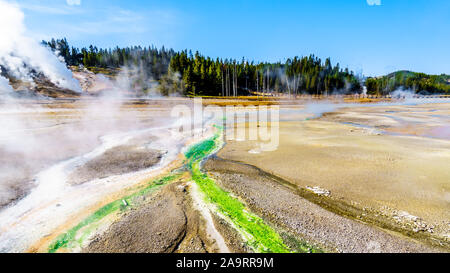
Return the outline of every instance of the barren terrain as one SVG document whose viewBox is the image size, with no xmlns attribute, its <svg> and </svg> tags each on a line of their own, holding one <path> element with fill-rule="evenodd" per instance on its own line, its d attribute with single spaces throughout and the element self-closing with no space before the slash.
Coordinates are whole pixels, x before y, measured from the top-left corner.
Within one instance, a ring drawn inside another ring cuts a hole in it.
<svg viewBox="0 0 450 273">
<path fill-rule="evenodd" d="M 294 101 L 257 99 L 222 100 L 210 97 L 203 105 L 280 105 L 279 146 L 273 151 L 261 150 L 255 141 L 243 139 L 221 141 L 224 132 L 212 126 L 222 124 L 221 120 L 208 120 L 202 136 L 193 137 L 172 126 L 176 119 L 169 114 L 174 105 L 193 105 L 190 99 L 112 100 L 99 104 L 97 100 L 53 100 L 24 101 L 19 105 L 2 107 L 2 123 L 9 131 L 2 135 L 1 187 L 0 220 L 0 249 L 4 252 L 256 252 L 264 251 L 301 252 L 447 252 L 449 248 L 450 220 L 449 181 L 450 143 L 448 132 L 448 103 L 420 103 L 412 104 L 385 102 L 364 104 L 298 100 Z M 270 241 L 252 232 L 272 236 Z M 258 129 L 247 122 L 244 127 Z M 214 146 L 209 138 L 214 133 Z M 239 107 L 234 110 L 239 112 L 246 108 Z"/>
</svg>

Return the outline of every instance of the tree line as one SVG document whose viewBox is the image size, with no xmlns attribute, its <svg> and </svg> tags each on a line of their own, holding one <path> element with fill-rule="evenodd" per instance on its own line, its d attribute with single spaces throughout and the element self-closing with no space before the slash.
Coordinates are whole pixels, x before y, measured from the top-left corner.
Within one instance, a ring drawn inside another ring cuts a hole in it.
<svg viewBox="0 0 450 273">
<path fill-rule="evenodd" d="M 361 93 L 365 84 L 368 94 L 386 95 L 397 89 L 402 88 L 431 93 L 450 93 L 450 76 L 444 75 L 430 75 L 405 71 L 401 71 L 377 78 L 369 77 L 365 81 L 346 68 L 342 69 L 338 63 L 333 65 L 329 57 L 323 61 L 314 55 L 290 58 L 283 62 L 250 62 L 243 58 L 239 61 L 234 59 L 214 59 L 187 50 L 176 52 L 172 49 L 139 46 L 120 48 L 100 49 L 93 45 L 79 49 L 75 47 L 71 47 L 65 38 L 60 40 L 43 41 L 43 43 L 64 59 L 68 65 L 75 66 L 82 65 L 87 68 L 109 68 L 138 67 L 139 71 L 151 76 L 152 80 L 160 83 L 161 94 L 181 93 L 185 95 L 222 96 L 235 96 L 253 94 L 271 94 L 282 93 L 294 96 L 298 94 L 323 95 L 335 93 Z"/>
<path fill-rule="evenodd" d="M 306 57 L 296 57 L 289 59 L 284 63 L 279 62 L 271 63 L 267 62 L 261 63 L 249 62 L 243 58 L 240 62 L 234 59 L 213 59 L 203 56 L 198 51 L 194 54 L 185 50 L 177 53 L 172 49 L 149 47 L 132 47 L 108 49 L 100 49 L 92 45 L 87 48 L 78 49 L 70 46 L 65 38 L 60 40 L 43 41 L 43 43 L 64 59 L 69 66 L 76 66 L 110 68 L 120 68 L 124 66 L 137 66 L 152 76 L 153 80 L 159 81 L 163 86 L 161 90 L 163 94 L 180 92 L 186 95 L 231 96 L 247 95 L 253 92 L 270 94 L 277 93 L 284 93 L 292 95 L 303 93 L 322 95 L 333 92 L 361 92 L 362 88 L 359 80 L 349 69 L 341 69 L 338 64 L 332 66 L 330 59 L 323 61 L 313 55 Z"/>
<path fill-rule="evenodd" d="M 82 65 L 87 68 L 91 67 L 110 68 L 118 68 L 135 66 L 158 81 L 168 72 L 168 67 L 171 59 L 175 54 L 174 49 L 166 49 L 163 47 L 159 49 L 155 47 L 144 47 L 138 46 L 122 48 L 117 47 L 112 49 L 104 49 L 91 45 L 87 48 L 78 49 L 70 46 L 65 38 L 61 39 L 41 42 L 47 46 L 64 59 L 67 65 L 72 66 L 77 66 Z"/>
<path fill-rule="evenodd" d="M 419 73 L 407 71 L 398 71 L 382 77 L 373 78 L 371 77 L 367 78 L 365 84 L 366 85 L 368 94 L 377 95 L 386 95 L 398 89 L 412 90 L 416 93 L 426 94 L 441 93 L 450 94 L 450 76 L 445 74 L 439 75 L 430 75 L 423 73 Z"/>
<path fill-rule="evenodd" d="M 330 59 L 323 61 L 313 55 L 306 57 L 289 59 L 284 63 L 279 62 L 273 63 L 259 63 L 249 62 L 243 58 L 240 62 L 234 59 L 224 59 L 206 57 L 197 52 L 193 54 L 186 50 L 177 53 L 172 57 L 169 68 L 169 73 L 178 73 L 183 80 L 185 93 L 191 95 L 232 96 L 244 95 L 253 92 L 264 94 L 282 93 L 293 95 L 304 93 L 320 95 L 335 92 L 362 92 L 360 81 L 349 69 L 340 69 L 339 64 L 332 66 Z"/>
</svg>

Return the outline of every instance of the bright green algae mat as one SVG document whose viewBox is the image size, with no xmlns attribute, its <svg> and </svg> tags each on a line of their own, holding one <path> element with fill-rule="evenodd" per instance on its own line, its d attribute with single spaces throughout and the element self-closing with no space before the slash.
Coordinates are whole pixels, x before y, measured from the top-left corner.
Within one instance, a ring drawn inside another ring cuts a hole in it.
<svg viewBox="0 0 450 273">
<path fill-rule="evenodd" d="M 69 248 L 81 246 L 95 228 L 95 223 L 96 223 L 112 213 L 123 210 L 133 205 L 133 200 L 137 197 L 152 193 L 168 183 L 174 180 L 180 176 L 180 174 L 172 174 L 162 178 L 152 181 L 144 188 L 133 194 L 110 203 L 102 207 L 65 233 L 57 237 L 57 238 L 49 247 L 48 252 L 53 253 L 63 248 Z M 84 227 L 86 230 L 81 231 Z M 92 224 L 93 228 L 89 228 Z"/>
<path fill-rule="evenodd" d="M 190 147 L 185 154 L 187 161 L 187 165 L 192 174 L 192 178 L 196 183 L 205 195 L 207 200 L 216 206 L 222 214 L 230 219 L 234 225 L 244 236 L 248 243 L 256 252 L 269 253 L 286 253 L 291 252 L 289 247 L 284 243 L 282 238 L 274 229 L 269 226 L 259 217 L 249 212 L 246 208 L 244 204 L 219 187 L 214 180 L 201 171 L 200 166 L 203 159 L 212 154 L 221 146 L 222 127 L 216 126 L 217 131 L 214 136 Z M 127 209 L 129 207 L 133 206 L 133 201 L 137 197 L 149 194 L 180 177 L 182 173 L 177 173 L 169 175 L 157 180 L 151 181 L 146 187 L 135 193 L 126 197 L 119 199 L 104 206 L 65 233 L 60 235 L 49 247 L 48 252 L 53 253 L 64 248 L 70 248 L 81 246 L 98 225 L 95 224 L 112 213 Z M 296 242 L 295 250 L 301 252 L 306 252 L 310 251 L 317 252 L 321 251 L 303 243 Z"/>
<path fill-rule="evenodd" d="M 205 195 L 207 200 L 215 205 L 221 213 L 230 219 L 237 229 L 243 233 L 249 244 L 256 252 L 271 253 L 287 253 L 291 251 L 284 243 L 280 235 L 269 226 L 259 217 L 247 211 L 245 206 L 238 199 L 233 197 L 227 192 L 220 188 L 215 181 L 202 172 L 200 168 L 201 161 L 207 156 L 213 153 L 219 146 L 221 142 L 222 128 L 216 126 L 217 130 L 214 136 L 197 144 L 192 146 L 185 154 L 188 161 L 187 164 L 192 174 L 193 179 Z"/>
</svg>

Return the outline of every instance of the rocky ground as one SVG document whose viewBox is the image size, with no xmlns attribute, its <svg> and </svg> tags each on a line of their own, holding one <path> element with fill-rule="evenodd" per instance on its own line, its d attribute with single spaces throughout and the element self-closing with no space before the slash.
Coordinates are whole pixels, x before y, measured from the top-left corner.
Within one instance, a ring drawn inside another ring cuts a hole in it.
<svg viewBox="0 0 450 273">
<path fill-rule="evenodd" d="M 216 180 L 223 188 L 231 192 L 240 198 L 253 210 L 265 219 L 303 239 L 328 251 L 359 253 L 370 252 L 431 252 L 440 251 L 440 249 L 430 247 L 396 233 L 390 232 L 341 216 L 319 206 L 305 199 L 273 177 L 252 166 L 216 158 L 208 159 L 204 167 Z"/>
<path fill-rule="evenodd" d="M 213 241 L 210 240 L 204 229 L 203 220 L 197 211 L 193 209 L 188 187 L 182 183 L 175 183 L 167 186 L 155 196 L 143 201 L 144 202 L 139 209 L 132 210 L 128 212 L 116 222 L 112 224 L 106 232 L 96 237 L 83 252 L 112 253 L 166 253 L 173 252 L 194 253 L 217 252 L 217 248 Z"/>
<path fill-rule="evenodd" d="M 52 82 L 42 75 L 36 75 L 33 80 L 33 83 L 25 82 L 17 79 L 11 78 L 10 81 L 11 84 L 15 90 L 14 96 L 19 97 L 24 97 L 28 98 L 32 97 L 39 98 L 76 98 L 80 97 L 80 94 L 74 91 L 56 86 Z"/>
</svg>

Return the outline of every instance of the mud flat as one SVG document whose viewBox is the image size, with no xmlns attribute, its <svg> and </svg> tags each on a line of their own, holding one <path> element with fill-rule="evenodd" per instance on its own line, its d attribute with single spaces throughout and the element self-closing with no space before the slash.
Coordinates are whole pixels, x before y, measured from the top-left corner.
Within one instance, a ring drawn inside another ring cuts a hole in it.
<svg viewBox="0 0 450 273">
<path fill-rule="evenodd" d="M 217 218 L 204 198 L 203 192 L 200 192 L 198 185 L 190 180 L 190 175 L 187 168 L 170 169 L 158 179 L 143 184 L 143 188 L 135 190 L 133 194 L 116 199 L 93 212 L 83 220 L 57 237 L 49 246 L 49 252 L 63 251 L 77 251 L 81 245 L 83 252 L 129 252 L 140 253 L 181 252 L 185 253 L 194 252 L 238 252 L 249 251 L 245 248 L 242 240 L 229 224 Z M 208 139 L 199 143 L 211 143 Z M 202 151 L 206 155 L 213 150 Z"/>
<path fill-rule="evenodd" d="M 89 253 L 210 253 L 245 252 L 250 250 L 242 248 L 243 242 L 227 223 L 217 219 L 208 209 L 204 210 L 199 206 L 204 206 L 203 200 L 198 200 L 198 190 L 192 182 L 182 178 L 176 182 L 170 184 L 154 195 L 146 195 L 139 197 L 138 203 L 136 207 L 120 215 L 105 231 L 98 233 L 82 251 Z"/>
<path fill-rule="evenodd" d="M 450 217 L 450 173 L 448 167 L 450 160 L 450 144 L 445 135 L 426 136 L 421 134 L 413 135 L 409 133 L 391 134 L 386 130 L 394 130 L 408 126 L 419 131 L 428 126 L 445 126 L 449 124 L 445 118 L 449 104 L 425 104 L 416 106 L 378 106 L 337 109 L 331 114 L 318 119 L 292 121 L 288 113 L 281 112 L 280 120 L 290 120 L 280 122 L 280 143 L 277 151 L 267 152 L 255 151 L 256 143 L 249 141 L 230 141 L 217 155 L 221 158 L 254 166 L 287 182 L 294 190 L 303 192 L 302 196 L 328 210 L 351 219 L 368 223 L 373 226 L 382 228 L 413 238 L 441 251 L 449 251 Z M 228 179 L 238 181 L 237 177 L 222 174 L 220 169 L 218 180 L 241 197 L 240 191 L 254 191 L 239 187 L 250 186 L 244 183 L 222 182 Z M 420 247 L 414 247 L 398 244 L 399 248 L 387 246 L 384 241 L 396 241 L 385 238 L 378 243 L 386 246 L 387 251 L 425 251 Z M 362 226 L 341 230 L 341 235 L 356 239 L 353 230 L 368 232 L 373 235 L 373 231 L 361 231 Z M 352 251 L 343 244 L 334 241 L 334 246 L 345 251 Z M 266 203 L 277 203 L 278 197 L 269 194 L 271 201 L 266 199 Z M 266 195 L 262 194 L 251 201 L 256 204 L 261 204 L 260 199 Z M 259 208 L 267 212 L 280 208 Z M 354 250 L 363 251 L 361 246 L 354 246 Z M 443 117 L 436 116 L 439 111 L 444 113 Z M 330 240 L 324 235 L 323 241 Z M 209 169 L 214 170 L 213 166 L 209 164 Z M 286 202 L 284 208 L 291 206 Z M 305 228 L 302 233 L 308 234 Z M 251 178 L 258 181 L 257 176 Z"/>
<path fill-rule="evenodd" d="M 373 107 L 359 107 L 356 105 L 350 108 L 346 108 L 328 113 L 326 113 L 319 119 L 326 121 L 340 122 L 351 125 L 382 130 L 387 134 L 425 137 L 450 140 L 450 114 L 449 103 L 438 103 L 440 99 L 436 99 L 436 103 L 418 104 L 422 101 L 418 99 L 409 104 L 401 105 L 393 105 L 385 104 L 381 106 L 371 105 Z"/>
<path fill-rule="evenodd" d="M 220 127 L 216 127 L 214 136 L 202 140 L 189 147 L 185 154 L 185 167 L 178 170 L 184 178 L 176 183 L 169 184 L 155 197 L 150 198 L 150 203 L 141 201 L 146 195 L 124 198 L 124 204 L 133 204 L 133 209 L 123 214 L 119 213 L 118 218 L 105 232 L 98 230 L 98 236 L 93 239 L 84 251 L 103 252 L 121 252 L 123 248 L 130 252 L 271 252 L 305 251 L 307 249 L 296 246 L 285 245 L 286 240 L 273 228 L 271 224 L 251 212 L 249 208 L 229 192 L 224 190 L 210 177 L 201 171 L 200 166 L 202 161 L 222 146 Z M 85 229 L 84 225 L 67 232 L 51 245 L 50 249 L 55 250 L 72 245 L 77 237 L 75 233 Z M 169 183 L 175 179 L 170 175 L 160 180 Z M 104 215 L 103 208 L 87 219 L 95 219 L 96 214 Z M 171 230 L 170 234 L 163 235 L 161 230 Z M 86 220 L 81 223 L 93 224 L 91 220 Z M 118 200 L 110 204 L 117 204 Z"/>
<path fill-rule="evenodd" d="M 205 252 L 212 249 L 212 244 L 207 239 L 200 222 L 200 218 L 196 211 L 192 210 L 189 195 L 186 190 L 186 186 L 180 183 L 176 183 L 165 187 L 160 193 L 150 199 L 138 209 L 129 211 L 118 221 L 111 225 L 105 233 L 93 239 L 89 246 L 83 251 L 88 252 L 106 253 L 110 252 L 115 253 L 165 253 L 180 250 L 184 252 L 194 252 L 198 253 Z"/>
<path fill-rule="evenodd" d="M 2 129 L 0 136 L 0 211 L 4 206 L 12 205 L 22 198 L 29 194 L 32 189 L 36 187 L 36 175 L 40 172 L 59 162 L 90 152 L 100 145 L 102 137 L 106 135 L 162 127 L 171 121 L 169 113 L 172 102 L 160 101 L 112 101 L 104 102 L 96 100 L 27 100 L 23 99 L 9 104 L 0 104 L 0 125 Z M 156 160 L 149 159 L 146 165 L 150 165 Z M 150 142 L 153 138 L 149 135 L 146 141 Z M 128 170 L 133 171 L 137 169 L 129 166 Z M 123 150 L 119 154 L 126 156 Z M 122 172 L 127 172 L 126 167 Z M 154 154 L 155 159 L 159 156 Z M 129 152 L 127 156 L 132 156 Z M 95 161 L 91 164 L 95 165 Z"/>
<path fill-rule="evenodd" d="M 68 179 L 70 184 L 80 184 L 94 180 L 122 174 L 130 173 L 150 168 L 160 162 L 163 152 L 157 150 L 149 149 L 145 147 L 130 145 L 125 145 L 123 146 L 116 147 L 107 151 L 102 155 L 89 161 L 85 164 L 77 168 L 70 174 Z"/>
<path fill-rule="evenodd" d="M 50 243 L 58 236 L 74 227 L 92 212 L 110 203 L 111 199 L 129 195 L 131 189 L 173 167 L 185 143 L 189 138 L 171 130 L 171 124 L 175 121 L 170 116 L 171 105 L 177 102 L 163 100 L 93 100 L 38 100 L 34 101 L 22 100 L 13 105 L 0 105 L 0 124 L 5 130 L 0 133 L 0 152 L 2 156 L 0 170 L 8 170 L 0 175 L 0 252 L 46 252 Z M 120 209 L 117 202 L 108 209 Z"/>
<path fill-rule="evenodd" d="M 257 212 L 265 219 L 275 224 L 278 228 L 290 232 L 285 234 L 286 241 L 295 244 L 294 238 L 308 242 L 330 252 L 345 252 L 349 253 L 382 252 L 390 253 L 397 252 L 435 252 L 435 249 L 425 246 L 419 242 L 394 235 L 360 222 L 349 219 L 339 215 L 311 202 L 296 191 L 286 185 L 285 182 L 252 166 L 218 158 L 208 159 L 204 167 L 223 188 L 240 197 L 253 211 Z"/>
</svg>

